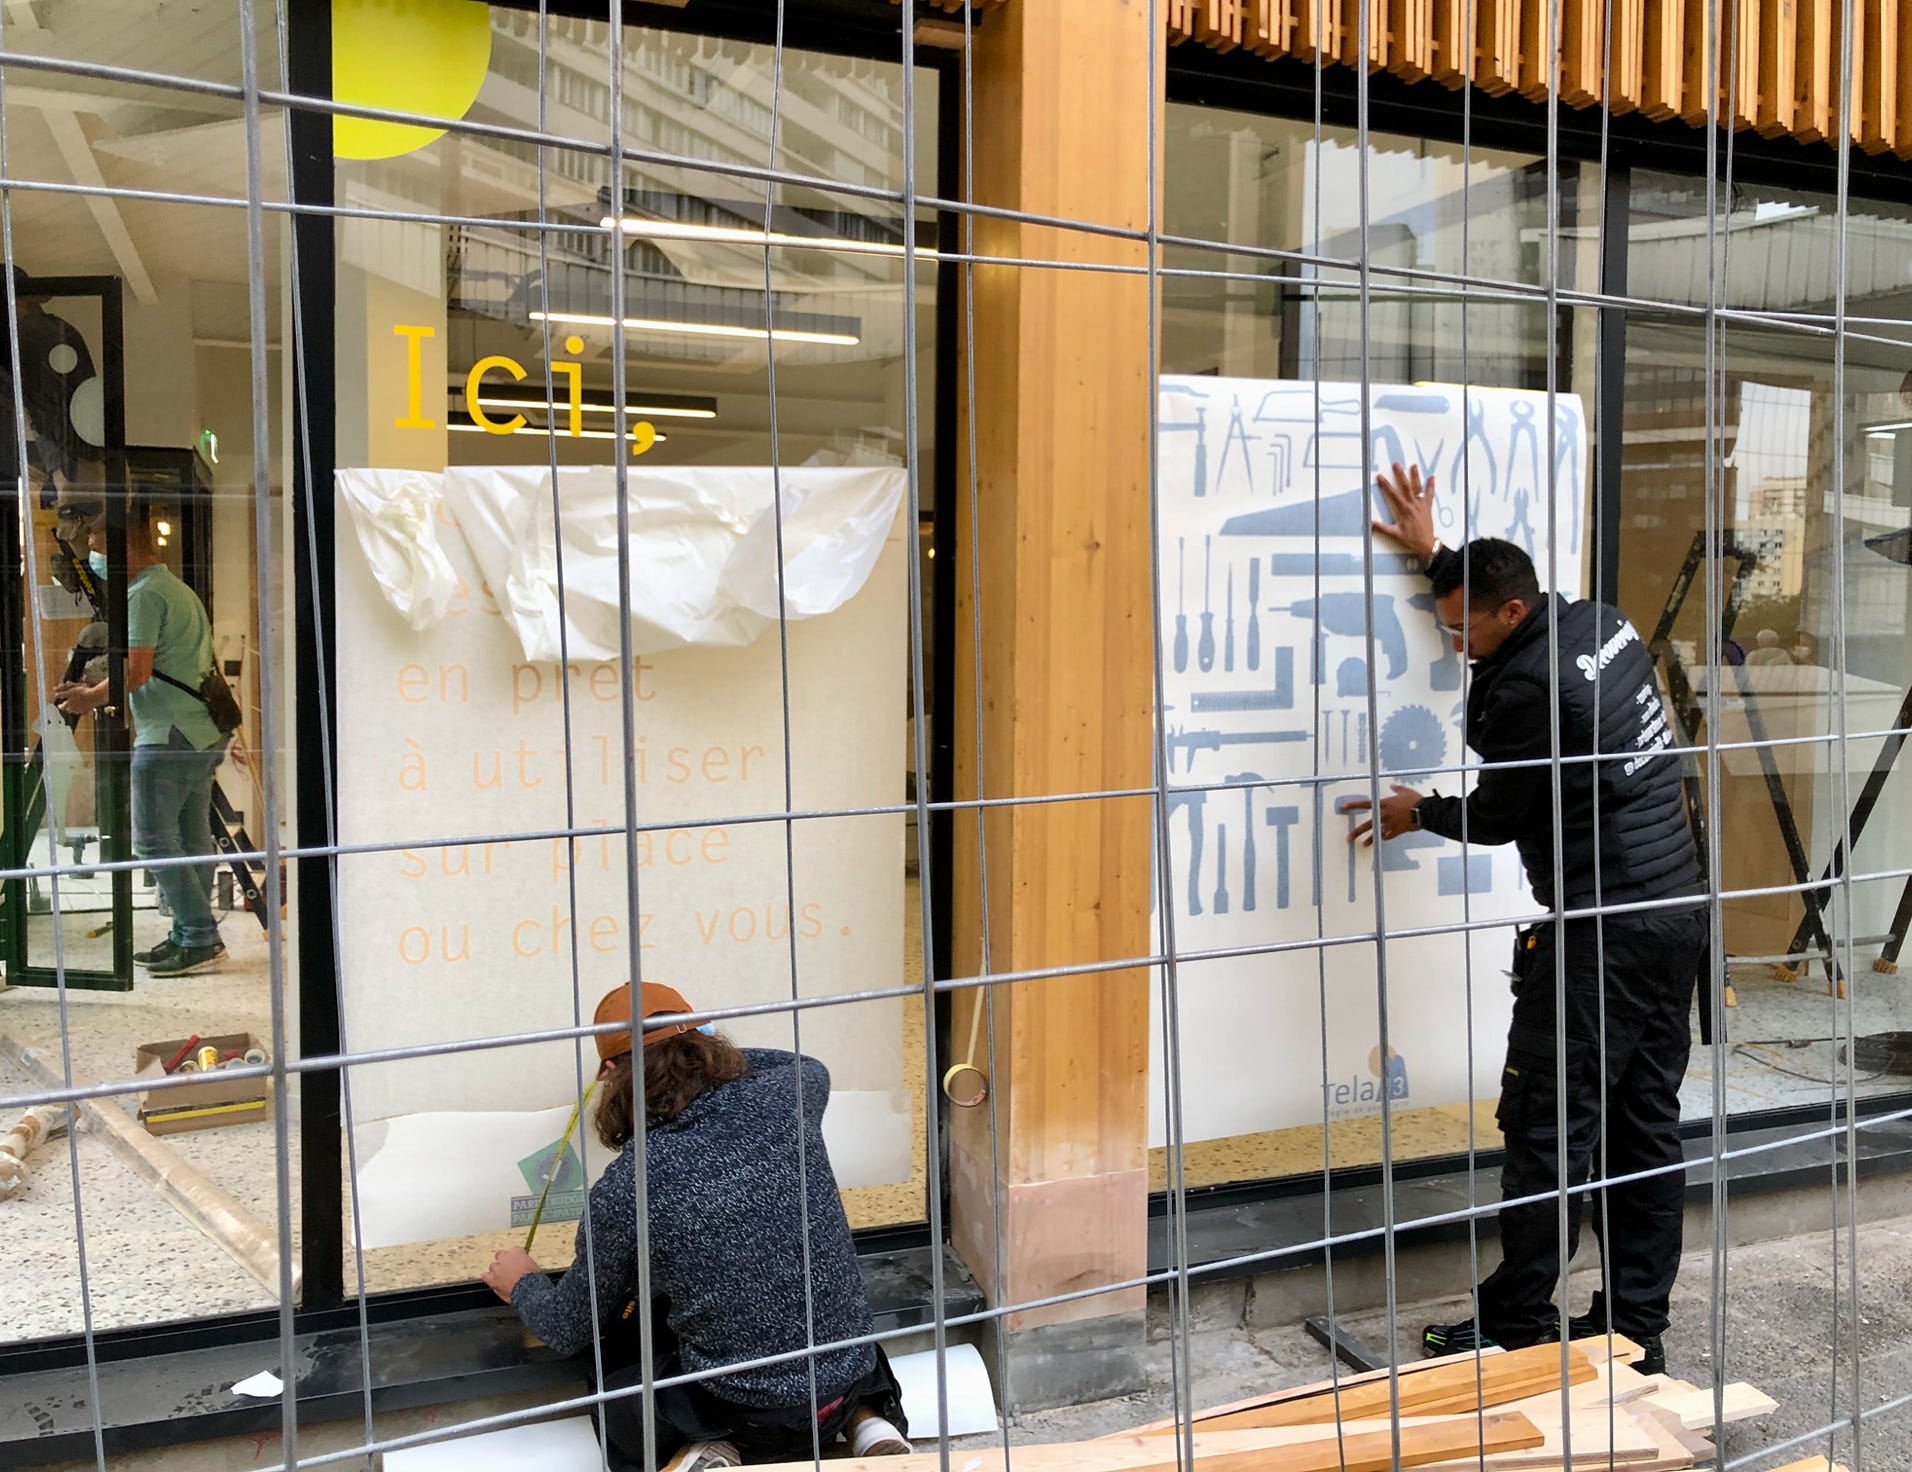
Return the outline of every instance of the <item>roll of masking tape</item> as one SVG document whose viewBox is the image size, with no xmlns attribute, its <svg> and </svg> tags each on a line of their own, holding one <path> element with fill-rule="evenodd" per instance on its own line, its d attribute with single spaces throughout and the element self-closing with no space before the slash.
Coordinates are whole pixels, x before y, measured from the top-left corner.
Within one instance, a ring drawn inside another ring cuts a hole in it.
<svg viewBox="0 0 1912 1472">
<path fill-rule="evenodd" d="M 247 1050 L 244 1056 L 244 1062 L 250 1065 L 264 1065 L 269 1061 L 268 1056 L 264 1049 L 255 1046 Z"/>
</svg>

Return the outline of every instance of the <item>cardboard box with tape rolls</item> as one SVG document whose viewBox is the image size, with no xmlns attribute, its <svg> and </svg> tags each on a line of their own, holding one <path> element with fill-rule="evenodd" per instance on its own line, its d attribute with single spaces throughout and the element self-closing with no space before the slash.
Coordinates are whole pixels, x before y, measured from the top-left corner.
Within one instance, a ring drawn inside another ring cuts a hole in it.
<svg viewBox="0 0 1912 1472">
<path fill-rule="evenodd" d="M 262 1120 L 270 1117 L 271 1078 L 263 1076 L 226 1077 L 221 1070 L 185 1075 L 192 1081 L 163 1088 L 149 1088 L 141 1095 L 138 1119 L 152 1135 L 162 1135 Z M 144 1080 L 166 1078 L 165 1066 L 189 1041 L 181 1038 L 141 1044 L 135 1055 L 135 1078 Z M 269 1052 L 261 1041 L 251 1033 L 203 1034 L 193 1052 L 204 1047 L 215 1048 L 222 1059 L 231 1052 L 243 1055 L 254 1049 Z"/>
</svg>

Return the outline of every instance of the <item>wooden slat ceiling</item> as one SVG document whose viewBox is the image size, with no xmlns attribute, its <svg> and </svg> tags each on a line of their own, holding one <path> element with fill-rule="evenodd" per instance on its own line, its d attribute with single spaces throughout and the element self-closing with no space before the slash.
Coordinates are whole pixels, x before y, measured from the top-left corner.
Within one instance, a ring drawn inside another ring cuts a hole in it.
<svg viewBox="0 0 1912 1472">
<path fill-rule="evenodd" d="M 1851 0 L 1853 87 L 1847 108 L 1839 103 L 1844 0 L 1613 0 L 1609 39 L 1605 0 L 1560 0 L 1560 99 L 1574 108 L 1598 105 L 1606 95 L 1613 111 L 1702 125 L 1709 116 L 1709 93 L 1718 118 L 1769 137 L 1789 134 L 1805 142 L 1830 139 L 1844 111 L 1853 141 L 1865 151 L 1912 158 L 1912 0 Z M 1429 78 L 1456 89 L 1470 79 L 1490 94 L 1514 92 L 1537 102 L 1548 95 L 1548 0 L 1165 0 L 1169 39 L 1227 50 L 1242 46 L 1261 56 L 1348 65 L 1360 64 L 1359 5 L 1368 6 L 1367 66 L 1413 81 Z"/>
<path fill-rule="evenodd" d="M 1596 106 L 1606 97 L 1613 112 L 1704 125 L 1713 92 L 1715 114 L 1737 128 L 1812 142 L 1832 139 L 1843 111 L 1853 140 L 1865 152 L 1912 158 L 1912 0 L 1851 0 L 1853 88 L 1845 107 L 1839 97 L 1845 0 L 1560 0 L 1559 98 L 1570 107 Z M 1456 90 L 1470 80 L 1492 95 L 1514 92 L 1537 102 L 1548 95 L 1548 0 L 1164 0 L 1169 41 L 1333 65 L 1365 65 L 1413 81 L 1431 79 Z M 1359 16 L 1367 6 L 1368 54 L 1360 54 Z M 929 0 L 939 8 L 959 13 L 965 0 Z"/>
</svg>

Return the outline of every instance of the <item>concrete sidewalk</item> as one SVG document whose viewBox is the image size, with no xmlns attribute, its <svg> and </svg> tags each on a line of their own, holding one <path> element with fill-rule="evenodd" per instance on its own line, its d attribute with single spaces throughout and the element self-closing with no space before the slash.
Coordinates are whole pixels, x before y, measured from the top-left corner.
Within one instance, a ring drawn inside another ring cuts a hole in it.
<svg viewBox="0 0 1912 1472">
<path fill-rule="evenodd" d="M 1730 1249 L 1726 1266 L 1725 1379 L 1750 1381 L 1779 1401 L 1779 1412 L 1765 1421 L 1730 1426 L 1721 1446 L 1727 1463 L 1758 1472 L 1829 1449 L 1823 1435 L 1783 1453 L 1766 1451 L 1823 1425 L 1852 1405 L 1851 1246 L 1844 1230 L 1804 1234 Z M 1009 1428 L 1012 1442 L 1043 1442 L 1094 1437 L 1169 1416 L 1175 1406 L 1175 1378 L 1187 1370 L 1192 1405 L 1209 1405 L 1328 1377 L 1329 1357 L 1297 1324 L 1249 1329 L 1241 1326 L 1241 1286 L 1230 1292 L 1202 1290 L 1191 1299 L 1191 1332 L 1185 1344 L 1170 1335 L 1163 1301 L 1153 1303 L 1149 1390 L 1145 1394 L 1022 1416 Z M 1912 1388 L 1912 1215 L 1866 1223 L 1858 1227 L 1860 1406 L 1873 1409 Z M 1716 1379 L 1712 1343 L 1713 1262 L 1711 1252 L 1688 1252 L 1674 1304 L 1674 1325 L 1667 1339 L 1670 1373 L 1702 1386 Z M 231 1472 L 274 1465 L 281 1459 L 277 1438 L 242 1438 L 109 1458 L 116 1472 Z M 1858 1453 L 1846 1432 L 1830 1448 L 1854 1472 L 1901 1472 L 1912 1467 L 1912 1410 L 1894 1410 L 1867 1421 Z M 374 1429 L 380 1438 L 411 1434 L 536 1403 L 527 1396 L 379 1415 Z M 1457 1296 L 1399 1306 L 1394 1343 L 1404 1362 L 1418 1358 L 1419 1326 L 1465 1316 L 1469 1300 Z M 362 1444 L 363 1425 L 353 1422 L 301 1427 L 299 1453 L 305 1457 Z M 1374 1347 L 1389 1341 L 1385 1311 L 1346 1315 L 1345 1326 Z M 1573 1310 L 1583 1310 L 1595 1284 L 1593 1273 L 1576 1272 L 1568 1299 Z M 965 1438 L 966 1447 L 991 1444 L 995 1437 Z M 332 1464 L 345 1469 L 365 1466 L 354 1458 Z"/>
<path fill-rule="evenodd" d="M 1726 1259 L 1724 1376 L 1715 1373 L 1713 1253 L 1688 1251 L 1675 1294 L 1667 1346 L 1670 1374 L 1706 1387 L 1720 1379 L 1751 1382 L 1779 1402 L 1779 1412 L 1762 1422 L 1730 1425 L 1721 1441 L 1724 1460 L 1754 1472 L 1829 1451 L 1855 1472 L 1903 1472 L 1912 1466 L 1912 1406 L 1876 1414 L 1864 1423 L 1861 1453 L 1856 1455 L 1850 1433 L 1803 1442 L 1782 1455 L 1761 1453 L 1816 1430 L 1854 1406 L 1850 1239 L 1843 1228 L 1732 1248 Z M 1013 1440 L 1050 1441 L 1100 1435 L 1174 1414 L 1173 1378 L 1186 1363 L 1195 1406 L 1222 1403 L 1261 1391 L 1325 1379 L 1331 1372 L 1327 1354 L 1298 1325 L 1250 1330 L 1204 1318 L 1201 1292 L 1191 1298 L 1194 1322 L 1186 1356 L 1173 1354 L 1162 1305 L 1153 1305 L 1158 1332 L 1151 1349 L 1151 1391 L 1146 1395 L 1024 1416 L 1013 1432 Z M 1912 1215 L 1860 1225 L 1856 1233 L 1859 1266 L 1859 1407 L 1871 1411 L 1912 1389 Z M 1468 1296 L 1399 1305 L 1393 1337 L 1398 1363 L 1419 1359 L 1418 1333 L 1425 1323 L 1458 1321 L 1472 1311 Z M 1342 1317 L 1345 1328 L 1376 1349 L 1389 1343 L 1388 1314 L 1371 1310 Z M 1570 1279 L 1569 1307 L 1582 1313 L 1599 1279 L 1584 1268 Z"/>
</svg>

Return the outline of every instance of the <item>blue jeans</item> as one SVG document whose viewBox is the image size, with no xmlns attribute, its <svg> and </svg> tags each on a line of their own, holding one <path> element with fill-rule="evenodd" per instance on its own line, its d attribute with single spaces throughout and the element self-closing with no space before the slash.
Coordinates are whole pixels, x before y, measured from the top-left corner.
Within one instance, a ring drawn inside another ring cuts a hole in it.
<svg viewBox="0 0 1912 1472">
<path fill-rule="evenodd" d="M 160 867 L 151 872 L 172 916 L 171 940 L 184 949 L 221 943 L 210 897 L 217 858 L 209 823 L 214 774 L 224 755 L 224 742 L 200 751 L 175 727 L 165 745 L 136 745 L 131 762 L 131 803 L 134 855 L 139 860 L 207 856 L 214 861 L 201 865 Z"/>
</svg>

